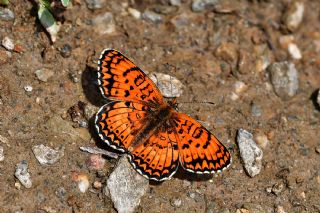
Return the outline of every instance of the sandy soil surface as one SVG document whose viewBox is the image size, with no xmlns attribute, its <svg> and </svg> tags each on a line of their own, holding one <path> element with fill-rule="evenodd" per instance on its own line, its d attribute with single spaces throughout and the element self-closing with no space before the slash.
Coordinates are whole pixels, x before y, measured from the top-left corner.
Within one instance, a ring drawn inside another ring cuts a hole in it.
<svg viewBox="0 0 320 213">
<path fill-rule="evenodd" d="M 207 177 L 193 175 L 181 170 L 170 180 L 159 184 L 151 182 L 148 190 L 142 198 L 135 212 L 320 212 L 320 129 L 319 125 L 320 107 L 316 100 L 320 83 L 320 1 L 314 0 L 304 1 L 278 0 L 202 1 L 180 0 L 142 1 L 138 0 L 124 1 L 108 0 L 86 1 L 74 0 L 70 7 L 58 14 L 61 27 L 56 42 L 52 43 L 50 37 L 37 19 L 36 4 L 32 1 L 11 0 L 7 7 L 0 7 L 0 13 L 8 9 L 14 13 L 14 19 L 0 16 L 0 39 L 4 44 L 7 38 L 15 45 L 13 49 L 0 47 L 0 144 L 4 158 L 0 163 L 0 212 L 116 212 L 109 195 L 105 191 L 106 182 L 116 163 L 116 159 L 106 158 L 102 168 L 90 168 L 91 155 L 80 150 L 81 146 L 102 146 L 93 128 L 93 116 L 104 102 L 97 89 L 96 79 L 97 59 L 104 48 L 115 48 L 131 58 L 147 73 L 157 72 L 168 74 L 180 80 L 184 86 L 183 93 L 178 99 L 181 104 L 179 110 L 199 120 L 221 140 L 231 151 L 233 158 L 232 166 L 221 174 Z M 236 140 L 237 132 L 241 128 L 252 133 L 263 154 L 261 172 L 252 178 L 246 173 Z M 41 165 L 32 150 L 40 143 L 62 153 L 58 161 L 48 165 Z M 15 176 L 18 163 L 27 164 L 32 186 L 26 188 Z M 298 73 L 280 75 L 273 73 L 272 65 L 286 63 Z M 75 178 L 79 173 L 89 179 L 89 189 L 84 193 L 80 192 Z M 198 102 L 214 101 L 213 105 Z M 88 9 L 92 3 L 98 8 Z M 302 7 L 302 21 L 298 17 Z"/>
</svg>

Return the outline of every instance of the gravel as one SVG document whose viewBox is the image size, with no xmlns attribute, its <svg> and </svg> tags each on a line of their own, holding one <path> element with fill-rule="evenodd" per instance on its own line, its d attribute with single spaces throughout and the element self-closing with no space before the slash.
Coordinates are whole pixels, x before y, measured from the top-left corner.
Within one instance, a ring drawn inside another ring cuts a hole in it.
<svg viewBox="0 0 320 213">
<path fill-rule="evenodd" d="M 19 162 L 16 166 L 15 176 L 21 183 L 25 188 L 31 188 L 32 186 L 32 182 L 30 174 L 28 171 L 28 165 L 27 161 L 23 160 L 24 161 Z"/>
<path fill-rule="evenodd" d="M 162 16 L 159 14 L 149 10 L 146 10 L 142 15 L 143 19 L 144 19 L 151 22 L 156 23 L 161 23 L 162 21 Z"/>
<path fill-rule="evenodd" d="M 192 8 L 192 11 L 196 12 L 200 12 L 205 10 L 206 9 L 215 5 L 220 1 L 218 0 L 193 0 L 191 8 Z"/>
<path fill-rule="evenodd" d="M 259 174 L 262 167 L 262 161 L 263 153 L 262 151 L 257 145 L 253 139 L 253 135 L 247 131 L 243 129 L 239 129 L 238 131 L 237 138 L 237 142 L 239 146 L 241 158 L 242 158 L 246 172 L 248 173 L 250 177 L 253 177 Z"/>
<path fill-rule="evenodd" d="M 42 68 L 44 69 L 40 69 L 36 71 L 35 70 L 35 74 L 38 79 L 43 82 L 47 82 L 49 78 L 51 78 L 54 74 L 54 72 L 48 69 Z"/>
<path fill-rule="evenodd" d="M 2 46 L 5 48 L 10 51 L 13 50 L 15 45 L 14 44 L 14 43 L 12 39 L 8 37 L 4 37 L 2 41 Z"/>
<path fill-rule="evenodd" d="M 6 8 L 0 8 L 0 20 L 5 21 L 11 21 L 15 19 L 15 15 L 14 14 L 10 9 Z"/>
<path fill-rule="evenodd" d="M 58 160 L 64 156 L 64 147 L 62 147 L 58 149 L 53 149 L 49 147 L 42 144 L 31 147 L 33 148 L 32 149 L 32 150 L 36 158 L 41 165 L 51 165 L 57 162 Z"/>
</svg>

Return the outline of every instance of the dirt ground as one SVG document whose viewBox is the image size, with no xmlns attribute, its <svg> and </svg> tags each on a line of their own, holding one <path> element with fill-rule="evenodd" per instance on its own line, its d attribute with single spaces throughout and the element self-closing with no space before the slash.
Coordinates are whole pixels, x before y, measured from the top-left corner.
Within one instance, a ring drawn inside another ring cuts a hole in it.
<svg viewBox="0 0 320 213">
<path fill-rule="evenodd" d="M 103 48 L 113 48 L 119 50 L 135 61 L 147 73 L 158 72 L 168 74 L 180 80 L 184 84 L 183 95 L 177 99 L 181 104 L 179 110 L 199 120 L 221 140 L 231 151 L 233 159 L 232 166 L 221 174 L 203 178 L 180 170 L 171 180 L 158 184 L 150 181 L 150 189 L 142 198 L 136 212 L 320 212 L 320 111 L 315 99 L 320 82 L 320 0 L 299 0 L 304 6 L 303 19 L 299 25 L 292 28 L 286 24 L 285 19 L 295 1 L 287 0 L 267 0 L 211 1 L 216 3 L 198 11 L 192 8 L 192 0 L 170 1 L 145 1 L 137 0 L 119 1 L 113 0 L 103 1 L 100 9 L 89 9 L 86 1 L 74 0 L 69 8 L 59 13 L 60 29 L 57 40 L 54 44 L 37 19 L 36 4 L 32 1 L 11 0 L 8 6 L 0 9 L 9 8 L 14 14 L 14 20 L 0 19 L 0 40 L 9 37 L 17 47 L 12 51 L 0 46 L 0 144 L 4 151 L 4 160 L 0 162 L 0 212 L 115 212 L 112 201 L 103 191 L 106 180 L 116 164 L 116 160 L 107 158 L 104 168 L 99 171 L 88 168 L 87 161 L 90 154 L 80 151 L 79 146 L 95 146 L 100 144 L 92 125 L 92 118 L 103 102 L 96 85 L 96 62 Z M 263 151 L 262 168 L 260 174 L 252 178 L 245 172 L 236 140 L 237 132 L 241 128 L 251 132 Z M 299 88 L 292 97 L 282 97 L 275 93 L 267 66 L 282 61 L 293 62 L 298 72 Z M 54 148 L 64 147 L 64 156 L 52 165 L 40 165 L 32 151 L 32 147 L 41 144 Z M 23 160 L 27 161 L 32 183 L 31 188 L 24 188 L 15 176 L 16 165 Z M 73 171 L 85 173 L 89 178 L 90 186 L 88 191 L 81 193 L 72 178 Z M 44 82 L 34 73 L 38 70 L 53 71 L 52 75 Z M 289 42 L 296 44 L 302 57 L 292 55 L 288 49 Z M 108 18 L 101 23 L 98 19 L 108 13 Z M 95 181 L 102 183 L 102 187 L 92 186 Z M 206 101 L 214 102 L 214 105 L 199 103 Z M 87 115 L 79 112 L 88 107 Z"/>
</svg>

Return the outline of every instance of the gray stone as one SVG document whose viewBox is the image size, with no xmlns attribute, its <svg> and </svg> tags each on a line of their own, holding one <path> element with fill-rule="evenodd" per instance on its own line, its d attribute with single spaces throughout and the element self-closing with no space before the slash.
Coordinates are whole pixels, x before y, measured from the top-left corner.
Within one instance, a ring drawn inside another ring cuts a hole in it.
<svg viewBox="0 0 320 213">
<path fill-rule="evenodd" d="M 113 17 L 113 15 L 111 12 L 107 12 L 101 15 L 96 16 L 92 21 L 94 27 L 94 31 L 100 34 L 101 35 L 108 34 L 112 34 L 115 32 L 116 28 Z"/>
<path fill-rule="evenodd" d="M 24 160 L 20 162 L 16 165 L 15 177 L 21 182 L 21 184 L 27 188 L 31 188 L 32 187 L 32 183 L 30 173 L 28 171 L 28 165 L 27 161 Z"/>
<path fill-rule="evenodd" d="M 0 161 L 3 161 L 4 159 L 4 149 L 1 145 L 0 147 Z"/>
<path fill-rule="evenodd" d="M 275 92 L 281 99 L 286 100 L 287 100 L 295 95 L 299 87 L 298 74 L 294 64 L 286 61 L 282 62 L 279 62 L 271 64 L 268 68 L 268 69 L 270 73 L 270 79 L 273 86 Z"/>
<path fill-rule="evenodd" d="M 105 2 L 105 0 L 86 0 L 87 6 L 89 9 L 93 10 L 100 9 L 104 6 Z"/>
<path fill-rule="evenodd" d="M 9 21 L 14 20 L 15 16 L 14 14 L 10 9 L 6 8 L 0 8 L 0 20 L 7 21 Z"/>
<path fill-rule="evenodd" d="M 180 97 L 183 91 L 182 88 L 183 88 L 183 84 L 176 78 L 166 74 L 160 73 L 151 73 L 149 76 L 159 89 L 163 95 L 163 96 L 168 97 Z"/>
<path fill-rule="evenodd" d="M 252 177 L 253 177 L 260 173 L 260 171 L 262 167 L 262 161 L 263 153 L 262 151 L 257 145 L 253 139 L 253 135 L 247 131 L 243 129 L 239 129 L 238 131 L 237 138 L 237 142 L 239 146 L 240 154 L 243 161 L 246 172 Z"/>
<path fill-rule="evenodd" d="M 14 45 L 15 46 L 13 41 L 12 39 L 8 37 L 4 37 L 2 41 L 2 46 L 8 50 L 10 50 L 10 51 L 14 49 Z"/>
<path fill-rule="evenodd" d="M 107 189 L 110 193 L 111 200 L 113 201 L 115 207 L 119 213 L 127 213 L 134 212 L 136 207 L 140 204 L 140 198 L 146 193 L 149 187 L 149 181 L 145 178 L 137 173 L 130 164 L 126 156 L 123 156 L 119 161 L 116 167 L 109 177 L 107 181 Z"/>
<path fill-rule="evenodd" d="M 294 31 L 298 28 L 301 23 L 303 19 L 305 7 L 304 8 L 304 3 L 301 1 L 295 1 L 292 3 L 290 3 L 289 7 L 288 7 L 286 12 L 284 13 L 283 20 L 286 27 L 289 31 Z"/>
<path fill-rule="evenodd" d="M 58 149 L 53 149 L 49 147 L 42 144 L 31 147 L 33 148 L 32 149 L 32 150 L 36 158 L 41 165 L 51 165 L 57 162 L 60 158 L 64 156 L 64 147 L 62 147 Z"/>
<path fill-rule="evenodd" d="M 209 7 L 213 7 L 215 5 L 220 1 L 218 0 L 193 0 L 191 8 L 192 8 L 192 11 L 196 12 L 200 12 L 204 10 Z"/>
<path fill-rule="evenodd" d="M 182 203 L 182 202 L 181 198 L 173 198 L 173 200 L 172 198 L 170 202 L 171 206 L 178 208 L 181 207 Z"/>
<path fill-rule="evenodd" d="M 146 10 L 142 15 L 143 19 L 144 19 L 148 21 L 155 22 L 153 23 L 158 23 L 162 22 L 162 16 L 152 11 L 148 10 Z"/>
<path fill-rule="evenodd" d="M 262 115 L 262 111 L 261 106 L 254 103 L 252 103 L 251 106 L 251 114 L 256 117 L 260 117 Z"/>
<path fill-rule="evenodd" d="M 54 72 L 50 70 L 43 68 L 45 69 L 40 69 L 36 71 L 35 70 L 35 74 L 40 81 L 47 82 L 49 78 L 53 76 L 54 74 Z"/>
</svg>

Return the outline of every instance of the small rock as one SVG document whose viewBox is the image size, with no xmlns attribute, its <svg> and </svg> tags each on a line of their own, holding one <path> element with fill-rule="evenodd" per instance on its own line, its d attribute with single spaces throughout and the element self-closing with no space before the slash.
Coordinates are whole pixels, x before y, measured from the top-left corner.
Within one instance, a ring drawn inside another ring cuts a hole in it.
<svg viewBox="0 0 320 213">
<path fill-rule="evenodd" d="M 140 19 L 141 17 L 141 12 L 139 10 L 132 8 L 129 7 L 128 9 L 128 13 L 133 17 L 137 19 Z"/>
<path fill-rule="evenodd" d="M 32 92 L 33 88 L 31 85 L 28 85 L 24 87 L 24 90 L 27 92 Z"/>
<path fill-rule="evenodd" d="M 96 181 L 93 183 L 93 187 L 96 189 L 100 189 L 104 186 L 103 185 L 100 181 Z"/>
<path fill-rule="evenodd" d="M 268 68 L 268 69 L 270 73 L 270 79 L 273 86 L 275 92 L 278 96 L 284 100 L 287 100 L 295 95 L 299 87 L 298 77 L 298 73 L 296 69 L 294 64 L 286 61 L 282 62 L 278 62 L 271 64 Z"/>
<path fill-rule="evenodd" d="M 113 15 L 111 12 L 107 12 L 103 14 L 95 17 L 92 22 L 93 22 L 94 30 L 95 31 L 101 35 L 108 34 L 113 34 L 116 30 L 116 26 L 114 22 Z"/>
<path fill-rule="evenodd" d="M 160 73 L 151 73 L 149 76 L 159 89 L 163 95 L 163 96 L 168 97 L 180 97 L 183 91 L 182 88 L 183 88 L 183 84 L 176 78 L 166 74 Z"/>
<path fill-rule="evenodd" d="M 15 177 L 21 182 L 21 184 L 27 188 L 31 188 L 32 187 L 32 183 L 31 179 L 30 174 L 28 171 L 28 165 L 27 161 L 24 160 L 20 162 L 16 165 Z"/>
<path fill-rule="evenodd" d="M 111 199 L 113 202 L 115 207 L 119 213 L 127 213 L 134 212 L 136 207 L 139 205 L 141 197 L 146 193 L 149 187 L 149 181 L 137 173 L 130 164 L 126 156 L 123 156 L 119 161 L 116 167 L 109 177 L 107 181 L 107 187 L 106 191 L 109 191 Z"/>
<path fill-rule="evenodd" d="M 0 8 L 0 20 L 6 21 L 10 21 L 14 20 L 15 16 L 13 12 L 10 9 L 6 8 Z"/>
<path fill-rule="evenodd" d="M 304 4 L 303 2 L 295 1 L 292 3 L 290 3 L 290 5 L 288 8 L 287 12 L 284 14 L 283 19 L 285 25 L 290 32 L 295 31 L 299 26 L 303 19 L 304 11 Z"/>
<path fill-rule="evenodd" d="M 33 148 L 32 149 L 32 150 L 36 158 L 41 165 L 51 165 L 55 163 L 61 158 L 64 156 L 64 147 L 58 148 L 60 149 L 55 149 L 55 150 L 49 147 L 42 144 L 31 147 Z"/>
<path fill-rule="evenodd" d="M 86 163 L 87 167 L 91 170 L 101 170 L 103 169 L 105 164 L 105 160 L 101 155 L 95 154 L 91 154 L 86 161 Z"/>
<path fill-rule="evenodd" d="M 196 12 L 200 12 L 210 7 L 214 7 L 219 1 L 220 0 L 193 0 L 191 8 L 192 8 L 192 11 Z"/>
<path fill-rule="evenodd" d="M 285 187 L 285 185 L 281 182 L 274 184 L 272 188 L 272 193 L 273 193 L 278 196 L 284 189 Z"/>
<path fill-rule="evenodd" d="M 49 81 L 47 80 L 54 75 L 54 72 L 50 70 L 43 68 L 44 69 L 40 69 L 36 71 L 35 72 L 36 77 L 41 81 L 45 82 Z"/>
<path fill-rule="evenodd" d="M 1 145 L 0 147 L 0 161 L 3 161 L 4 159 L 4 149 Z"/>
<path fill-rule="evenodd" d="M 286 212 L 282 206 L 277 206 L 275 212 L 278 213 L 286 213 Z"/>
<path fill-rule="evenodd" d="M 181 0 L 171 0 L 169 1 L 170 5 L 175 6 L 181 6 Z"/>
<path fill-rule="evenodd" d="M 240 81 L 236 81 L 234 85 L 234 87 L 235 93 L 239 94 L 243 92 L 247 89 L 247 86 L 244 82 Z"/>
<path fill-rule="evenodd" d="M 88 176 L 86 174 L 74 171 L 75 172 L 72 172 L 71 176 L 73 181 L 77 182 L 79 190 L 81 191 L 79 192 L 85 193 L 88 189 L 90 185 Z"/>
<path fill-rule="evenodd" d="M 252 134 L 247 131 L 243 129 L 239 129 L 238 131 L 237 138 L 237 142 L 239 146 L 240 152 L 241 157 L 244 163 L 244 166 L 248 174 L 252 177 L 253 177 L 260 173 L 260 171 L 262 167 L 262 160 L 263 154 L 262 150 L 258 147 L 253 139 L 253 138 Z"/>
<path fill-rule="evenodd" d="M 72 48 L 69 44 L 64 44 L 62 48 L 59 50 L 62 57 L 67 58 L 71 56 Z"/>
<path fill-rule="evenodd" d="M 142 15 L 142 16 L 145 20 L 150 21 L 156 23 L 161 23 L 162 21 L 162 16 L 152 11 L 148 10 L 146 10 Z"/>
<path fill-rule="evenodd" d="M 5 48 L 10 51 L 13 50 L 15 45 L 14 44 L 14 43 L 12 39 L 8 37 L 4 37 L 2 41 L 2 46 Z"/>
<path fill-rule="evenodd" d="M 181 207 L 182 203 L 182 200 L 179 198 L 175 198 L 171 200 L 170 203 L 172 206 L 177 208 Z"/>
<path fill-rule="evenodd" d="M 257 143 L 259 146 L 260 147 L 263 149 L 265 149 L 270 142 L 269 143 L 268 137 L 264 134 L 257 134 L 259 135 L 255 136 L 255 139 Z"/>
<path fill-rule="evenodd" d="M 290 55 L 293 59 L 297 59 L 298 60 L 302 58 L 302 55 L 300 50 L 297 45 L 297 44 L 294 43 L 294 36 L 292 35 L 284 35 L 286 36 L 282 36 L 279 38 L 279 42 L 282 48 L 287 50 Z"/>
<path fill-rule="evenodd" d="M 256 117 L 260 117 L 262 115 L 262 111 L 261 106 L 256 104 L 253 102 L 251 104 L 251 114 Z"/>
<path fill-rule="evenodd" d="M 106 1 L 104 0 L 86 0 L 87 5 L 88 9 L 94 10 L 99 9 L 101 9 L 104 5 Z"/>
<path fill-rule="evenodd" d="M 297 59 L 298 60 L 302 58 L 302 54 L 301 54 L 300 50 L 296 44 L 293 43 L 289 44 L 288 49 L 288 51 L 289 53 L 293 59 Z"/>
</svg>

